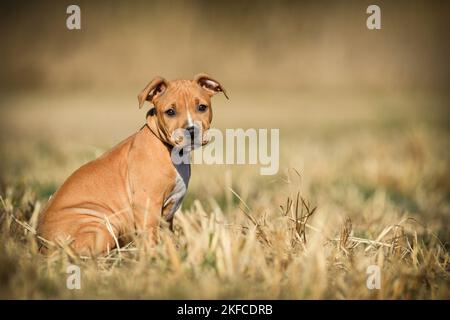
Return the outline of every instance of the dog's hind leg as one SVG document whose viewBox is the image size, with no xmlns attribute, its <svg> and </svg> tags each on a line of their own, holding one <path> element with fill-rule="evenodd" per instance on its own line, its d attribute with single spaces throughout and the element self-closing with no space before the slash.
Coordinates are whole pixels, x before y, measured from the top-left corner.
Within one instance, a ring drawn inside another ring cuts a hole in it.
<svg viewBox="0 0 450 320">
<path fill-rule="evenodd" d="M 105 224 L 101 223 L 89 223 L 81 226 L 73 236 L 73 241 L 70 246 L 80 255 L 97 255 L 101 253 L 106 252 L 116 247 L 116 241 L 113 236 L 111 232 L 115 231 L 109 231 Z"/>
</svg>

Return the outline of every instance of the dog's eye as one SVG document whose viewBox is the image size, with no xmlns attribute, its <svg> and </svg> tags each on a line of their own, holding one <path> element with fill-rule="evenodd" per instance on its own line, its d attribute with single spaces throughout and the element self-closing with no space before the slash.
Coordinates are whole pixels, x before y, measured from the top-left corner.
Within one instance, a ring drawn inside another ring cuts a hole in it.
<svg viewBox="0 0 450 320">
<path fill-rule="evenodd" d="M 172 108 L 171 108 L 167 110 L 166 109 L 165 114 L 171 117 L 175 116 L 176 113 L 174 109 Z"/>
<path fill-rule="evenodd" d="M 207 110 L 208 106 L 203 104 L 199 104 L 197 108 L 199 112 L 205 112 Z"/>
</svg>

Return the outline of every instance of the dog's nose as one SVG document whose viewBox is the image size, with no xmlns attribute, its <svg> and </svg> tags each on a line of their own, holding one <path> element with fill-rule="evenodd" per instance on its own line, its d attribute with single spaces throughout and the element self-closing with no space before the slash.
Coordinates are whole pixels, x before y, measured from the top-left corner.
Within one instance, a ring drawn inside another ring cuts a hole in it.
<svg viewBox="0 0 450 320">
<path fill-rule="evenodd" d="M 193 126 L 189 126 L 191 127 L 187 127 L 186 129 L 189 133 L 191 138 L 193 138 L 195 133 L 195 127 Z"/>
</svg>

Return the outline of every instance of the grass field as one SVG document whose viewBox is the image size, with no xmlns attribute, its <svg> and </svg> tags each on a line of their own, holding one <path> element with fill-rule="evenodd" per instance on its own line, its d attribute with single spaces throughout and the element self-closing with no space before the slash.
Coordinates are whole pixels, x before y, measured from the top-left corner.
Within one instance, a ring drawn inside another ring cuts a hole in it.
<svg viewBox="0 0 450 320">
<path fill-rule="evenodd" d="M 259 166 L 194 166 L 188 193 L 181 209 L 175 216 L 175 233 L 162 230 L 159 245 L 153 246 L 132 244 L 96 259 L 80 259 L 62 250 L 59 254 L 47 259 L 38 253 L 34 232 L 38 215 L 48 198 L 70 173 L 137 130 L 144 122 L 145 110 L 137 111 L 136 93 L 86 92 L 40 92 L 3 96 L 0 126 L 1 175 L 0 186 L 0 298 L 173 298 L 376 299 L 450 299 L 450 293 L 450 153 L 450 137 L 446 99 L 434 93 L 414 92 L 280 92 L 238 92 L 229 89 L 231 100 L 215 97 L 213 124 L 219 128 L 280 128 L 280 172 L 274 176 L 259 176 Z M 81 290 L 68 290 L 66 268 L 71 262 L 81 267 Z M 378 265 L 381 270 L 381 289 L 369 290 L 366 285 L 368 265 Z"/>
</svg>

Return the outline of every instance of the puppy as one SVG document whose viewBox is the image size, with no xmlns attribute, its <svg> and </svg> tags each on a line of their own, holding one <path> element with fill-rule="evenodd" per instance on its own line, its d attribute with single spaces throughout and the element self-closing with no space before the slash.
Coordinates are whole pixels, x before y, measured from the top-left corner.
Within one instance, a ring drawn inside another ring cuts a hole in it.
<svg viewBox="0 0 450 320">
<path fill-rule="evenodd" d="M 199 74 L 192 80 L 178 80 L 168 81 L 161 77 L 154 78 L 138 96 L 140 109 L 147 100 L 155 106 L 147 113 L 146 124 L 137 132 L 98 158 L 84 165 L 74 172 L 55 193 L 40 216 L 38 224 L 38 234 L 47 240 L 68 245 L 79 254 L 100 254 L 130 240 L 130 236 L 140 234 L 153 239 L 162 218 L 172 225 L 175 212 L 180 206 L 187 189 L 190 176 L 190 163 L 174 163 L 173 156 L 190 150 L 195 144 L 202 145 L 208 142 L 206 135 L 212 120 L 211 96 L 222 91 L 228 99 L 224 87 L 216 80 L 205 74 Z M 42 248 L 42 252 L 48 252 L 48 248 Z"/>
</svg>

